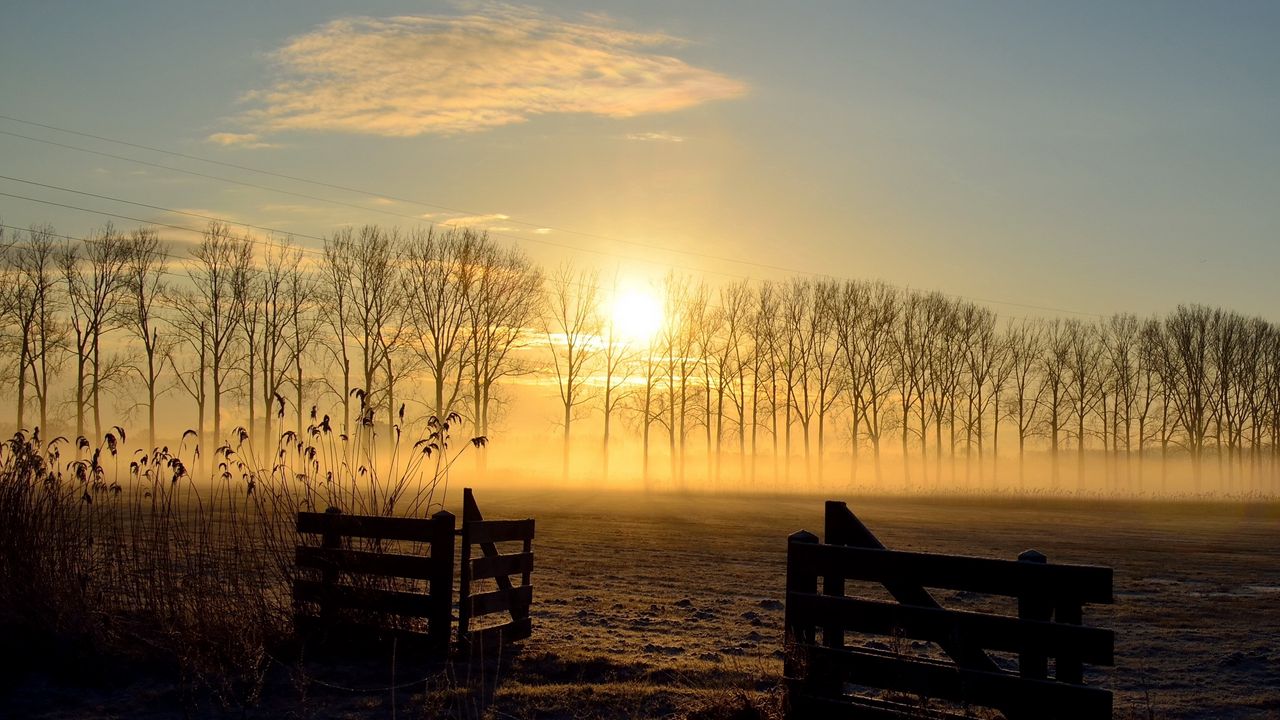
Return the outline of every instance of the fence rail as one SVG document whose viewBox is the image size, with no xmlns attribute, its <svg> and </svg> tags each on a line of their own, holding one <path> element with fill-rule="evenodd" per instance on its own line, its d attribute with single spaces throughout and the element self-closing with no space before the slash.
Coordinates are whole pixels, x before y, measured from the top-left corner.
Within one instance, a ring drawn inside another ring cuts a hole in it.
<svg viewBox="0 0 1280 720">
<path fill-rule="evenodd" d="M 1110 665 L 1114 663 L 1114 635 L 1110 630 L 1082 625 L 1084 603 L 1112 603 L 1112 570 L 1106 567 L 1049 564 L 1042 554 L 1029 550 L 1015 561 L 889 550 L 841 503 L 827 502 L 825 544 L 804 530 L 789 537 L 785 620 L 787 652 L 786 669 L 789 713 L 796 718 L 820 711 L 824 716 L 907 717 L 950 716 L 946 707 L 932 707 L 939 700 L 998 709 L 1010 718 L 1110 718 L 1112 699 L 1110 691 L 1083 685 L 1083 664 Z M 944 608 L 926 587 L 1017 597 L 1018 617 Z M 932 642 L 950 658 L 946 660 L 864 646 L 846 647 L 847 633 Z M 881 583 L 896 602 L 846 595 L 848 580 Z M 988 650 L 1018 654 L 1018 672 L 1005 671 L 987 654 Z M 866 692 L 845 694 L 846 682 L 880 691 L 878 696 Z M 1055 659 L 1055 677 L 1048 677 L 1048 658 Z"/>
<path fill-rule="evenodd" d="M 535 520 L 484 520 L 470 489 L 465 489 L 461 548 L 458 632 L 458 644 L 464 651 L 481 652 L 502 644 L 529 637 L 532 631 L 530 612 L 533 594 L 531 579 L 534 561 L 532 543 L 535 533 Z M 479 628 L 472 627 L 480 617 L 506 612 L 510 619 L 502 623 Z M 492 579 L 498 589 L 492 591 L 475 592 L 476 581 Z M 497 543 L 522 543 L 518 552 L 500 553 Z M 480 547 L 481 557 L 472 557 L 472 546 Z M 512 577 L 519 577 L 520 585 L 512 583 Z"/>
<path fill-rule="evenodd" d="M 299 626 L 329 632 L 342 628 L 365 633 L 407 635 L 424 639 L 429 650 L 447 652 L 454 636 L 453 597 L 456 536 L 461 535 L 460 584 L 457 606 L 456 646 L 463 650 L 492 647 L 531 636 L 531 620 L 534 520 L 483 520 L 470 488 L 464 490 L 464 516 L 460 529 L 453 514 L 442 511 L 428 518 L 346 515 L 335 509 L 322 513 L 298 512 L 295 527 L 305 542 L 295 548 L 295 564 L 305 574 L 293 582 L 292 592 Z M 506 611 L 511 621 L 490 627 L 472 628 L 475 618 Z M 520 552 L 499 554 L 498 543 L 521 542 Z M 497 590 L 476 592 L 475 581 L 491 581 L 497 585 Z M 412 551 L 423 547 L 426 553 L 397 551 L 407 544 Z M 481 548 L 482 556 L 471 558 L 472 546 Z M 424 620 L 426 633 L 405 627 L 419 628 Z"/>
<path fill-rule="evenodd" d="M 333 508 L 323 513 L 298 512 L 296 526 L 299 535 L 320 536 L 320 545 L 299 545 L 295 550 L 295 563 L 301 568 L 320 572 L 320 580 L 296 578 L 292 587 L 296 613 L 304 625 L 317 626 L 326 632 L 368 626 L 386 629 L 388 625 L 380 616 L 391 615 L 410 620 L 426 620 L 426 646 L 437 651 L 447 651 L 451 635 L 453 562 L 456 516 L 444 510 L 428 518 L 398 518 L 346 515 Z M 381 551 L 381 543 L 397 541 L 427 544 L 430 553 L 425 556 Z M 374 550 L 350 549 L 351 537 L 368 541 Z M 426 592 L 418 590 L 425 580 Z M 308 612 L 308 606 L 316 607 L 316 612 Z"/>
</svg>

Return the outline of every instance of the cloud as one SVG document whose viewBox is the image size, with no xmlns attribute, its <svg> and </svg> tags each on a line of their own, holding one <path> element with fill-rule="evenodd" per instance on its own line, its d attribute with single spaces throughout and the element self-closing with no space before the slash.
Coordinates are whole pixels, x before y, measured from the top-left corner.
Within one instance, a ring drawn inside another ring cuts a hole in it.
<svg viewBox="0 0 1280 720">
<path fill-rule="evenodd" d="M 442 220 L 442 224 L 461 227 L 482 227 L 492 229 L 500 229 L 493 226 L 503 221 L 509 220 L 511 216 L 501 213 L 493 213 L 489 214 L 464 216 Z"/>
<path fill-rule="evenodd" d="M 474 14 L 455 16 L 354 17 L 335 20 L 293 38 L 271 56 L 275 65 L 274 83 L 245 97 L 250 108 L 236 120 L 256 133 L 217 133 L 232 145 L 261 133 L 288 130 L 331 131 L 389 136 L 448 135 L 485 130 L 526 121 L 541 114 L 574 113 L 620 118 L 680 110 L 711 101 L 739 97 L 747 91 L 744 83 L 711 70 L 695 67 L 660 50 L 681 45 L 682 40 L 662 33 L 645 33 L 619 29 L 597 14 L 575 23 L 531 9 L 488 5 Z"/>
<path fill-rule="evenodd" d="M 226 147 L 241 147 L 251 149 L 276 147 L 272 144 L 262 141 L 259 135 L 255 133 L 218 132 L 207 136 L 205 141 Z"/>
<path fill-rule="evenodd" d="M 641 133 L 631 133 L 625 136 L 627 140 L 640 141 L 663 142 L 681 143 L 685 141 L 685 137 L 665 132 L 645 132 Z"/>
</svg>

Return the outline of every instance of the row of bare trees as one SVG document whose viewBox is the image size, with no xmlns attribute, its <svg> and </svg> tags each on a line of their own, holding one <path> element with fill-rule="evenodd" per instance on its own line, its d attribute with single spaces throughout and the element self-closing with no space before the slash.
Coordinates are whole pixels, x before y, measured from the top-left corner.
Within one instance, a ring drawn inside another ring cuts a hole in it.
<svg viewBox="0 0 1280 720">
<path fill-rule="evenodd" d="M 886 480 L 881 459 L 894 443 L 895 469 L 908 484 L 994 476 L 998 457 L 1015 458 L 1022 478 L 1029 450 L 1047 451 L 1052 486 L 1075 489 L 1098 488 L 1085 474 L 1097 470 L 1111 490 L 1134 490 L 1144 461 L 1189 459 L 1197 485 L 1210 457 L 1232 491 L 1271 489 L 1280 454 L 1280 328 L 1262 319 L 1202 306 L 1180 306 L 1164 317 L 1141 318 L 1124 313 L 1101 319 L 1000 319 L 991 309 L 938 293 L 906 291 L 879 282 L 794 279 L 786 282 L 740 282 L 717 287 L 672 275 L 665 285 L 667 323 L 651 344 L 633 349 L 617 343 L 607 316 L 589 330 L 606 341 L 594 346 L 597 379 L 605 421 L 620 408 L 628 409 L 639 428 L 646 478 L 656 432 L 666 438 L 672 476 L 679 484 L 690 470 L 690 449 L 704 452 L 707 478 L 721 478 L 727 457 L 736 477 L 755 479 L 762 471 L 793 486 L 800 479 L 822 481 L 834 456 L 856 481 L 859 469 L 868 465 L 876 481 Z M 1063 467 L 1075 470 L 1074 484 L 1059 477 Z"/>
<path fill-rule="evenodd" d="M 541 309 L 542 275 L 521 252 L 493 244 L 485 234 L 468 229 L 401 231 L 371 226 L 334 233 L 319 251 L 306 251 L 288 241 L 261 241 L 212 222 L 186 254 L 174 253 L 151 228 L 122 233 L 109 225 L 83 239 L 63 238 L 45 224 L 1 238 L 6 282 L 0 290 L 6 370 L 13 384 L 16 426 L 50 428 L 51 388 L 65 381 L 76 435 L 102 436 L 111 397 L 128 413 L 147 417 L 148 441 L 156 442 L 158 401 L 171 394 L 189 398 L 200 443 L 225 440 L 224 418 L 234 415 L 253 440 L 275 445 L 276 426 L 291 414 L 294 431 L 303 428 L 308 407 L 338 408 L 333 425 L 343 434 L 383 421 L 394 429 L 405 421 L 405 404 L 398 395 L 406 378 L 427 379 L 433 394 L 421 412 L 443 418 L 464 408 L 484 434 L 503 377 L 525 370 L 517 353 Z"/>
<path fill-rule="evenodd" d="M 557 389 L 565 475 L 584 436 L 598 432 L 604 477 L 622 425 L 634 431 L 644 480 L 667 476 L 679 487 L 688 477 L 824 481 L 834 464 L 884 482 L 886 456 L 907 484 L 995 476 L 1002 456 L 1023 466 L 1030 451 L 1047 457 L 1056 486 L 1061 468 L 1074 468 L 1081 489 L 1091 462 L 1119 489 L 1152 457 L 1189 459 L 1198 477 L 1209 460 L 1231 484 L 1275 474 L 1280 448 L 1280 329 L 1262 319 L 1199 306 L 1183 306 L 1160 318 L 1120 314 L 1102 320 L 998 318 L 990 309 L 937 293 L 906 291 L 877 282 L 796 279 L 719 285 L 672 273 L 661 286 L 665 319 L 654 338 L 629 338 L 608 309 L 611 292 L 595 272 L 565 265 L 546 275 L 525 255 L 469 228 L 401 230 L 370 225 L 337 231 L 317 250 L 248 236 L 212 222 L 197 242 L 179 253 L 148 227 L 124 233 L 109 225 L 82 239 L 63 238 L 44 224 L 0 238 L 6 282 L 0 288 L 1 341 L 17 426 L 49 428 L 52 417 L 74 417 L 75 434 L 100 436 L 111 404 L 146 418 L 150 442 L 158 439 L 157 406 L 172 396 L 190 406 L 200 444 L 225 441 L 227 417 L 246 427 L 249 438 L 269 449 L 285 428 L 300 432 L 321 408 L 332 408 L 334 428 L 348 434 L 381 426 L 397 435 L 407 420 L 460 413 L 487 436 L 512 376 L 530 374 Z"/>
</svg>

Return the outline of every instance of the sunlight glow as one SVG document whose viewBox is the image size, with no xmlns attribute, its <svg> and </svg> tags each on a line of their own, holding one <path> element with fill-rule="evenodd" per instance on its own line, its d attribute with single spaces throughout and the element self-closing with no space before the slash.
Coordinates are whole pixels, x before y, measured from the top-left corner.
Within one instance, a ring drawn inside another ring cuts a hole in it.
<svg viewBox="0 0 1280 720">
<path fill-rule="evenodd" d="M 613 323 L 620 340 L 642 344 L 650 342 L 662 325 L 663 317 L 663 310 L 661 301 L 651 293 L 639 290 L 628 290 L 616 296 L 613 303 L 612 314 Z"/>
</svg>

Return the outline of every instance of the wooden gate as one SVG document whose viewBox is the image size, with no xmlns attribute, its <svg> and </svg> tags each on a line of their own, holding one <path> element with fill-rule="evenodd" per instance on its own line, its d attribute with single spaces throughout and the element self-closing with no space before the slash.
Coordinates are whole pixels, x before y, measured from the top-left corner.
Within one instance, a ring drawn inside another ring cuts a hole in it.
<svg viewBox="0 0 1280 720">
<path fill-rule="evenodd" d="M 319 628 L 326 633 L 352 630 L 424 638 L 431 649 L 446 652 L 450 641 L 455 515 L 442 510 L 429 518 L 410 518 L 346 515 L 333 508 L 323 513 L 298 512 L 295 529 L 305 539 L 319 536 L 319 545 L 303 544 L 296 548 L 295 565 L 320 577 L 316 579 L 301 577 L 294 580 L 293 595 L 299 628 Z M 397 544 L 407 544 L 410 549 L 423 545 L 429 548 L 428 554 L 388 551 Z"/>
<path fill-rule="evenodd" d="M 459 605 L 457 638 L 459 647 L 466 651 L 481 651 L 529 637 L 531 633 L 530 607 L 532 600 L 531 574 L 534 560 L 532 548 L 535 526 L 534 519 L 512 520 L 484 520 L 470 488 L 464 491 L 464 500 L 461 547 Z M 478 628 L 474 626 L 481 617 L 506 612 L 510 620 Z M 498 543 L 520 543 L 520 551 L 500 554 Z M 497 589 L 478 591 L 477 584 L 492 579 Z M 480 547 L 481 557 L 472 557 L 472 546 Z M 518 586 L 511 581 L 513 576 L 521 580 Z"/>
<path fill-rule="evenodd" d="M 1113 665 L 1113 632 L 1081 624 L 1084 603 L 1112 603 L 1112 570 L 1106 567 L 1048 564 L 1042 554 L 1029 550 L 1014 561 L 887 550 L 842 502 L 826 503 L 825 544 L 804 530 L 788 538 L 785 671 L 789 717 L 961 717 L 954 711 L 972 706 L 996 708 L 1008 718 L 1111 718 L 1111 692 L 1083 684 L 1083 665 Z M 926 587 L 1017 598 L 1017 616 L 943 608 Z M 846 595 L 846 580 L 880 582 L 895 602 Z M 929 641 L 945 652 L 946 660 L 903 650 L 904 641 Z M 1003 669 L 986 651 L 1017 653 L 1016 672 Z M 846 632 L 889 639 L 848 646 Z M 1053 678 L 1047 673 L 1050 656 L 1055 660 Z M 859 686 L 851 694 L 845 685 Z"/>
<path fill-rule="evenodd" d="M 453 633 L 454 536 L 461 534 L 461 548 L 456 647 L 466 652 L 493 648 L 531 636 L 531 620 L 534 520 L 484 520 L 470 488 L 465 488 L 463 521 L 459 529 L 454 515 L 444 510 L 428 518 L 347 515 L 334 508 L 322 513 L 298 512 L 295 526 L 302 542 L 296 547 L 295 562 L 300 571 L 292 589 L 297 627 L 304 632 L 322 631 L 324 636 L 339 635 L 345 639 L 393 636 L 408 640 L 424 640 L 430 650 L 447 653 Z M 478 619 L 497 613 L 509 613 L 509 621 L 474 628 Z M 520 551 L 500 554 L 498 544 L 520 543 Z M 472 546 L 479 547 L 482 555 L 472 558 Z M 491 582 L 497 589 L 487 590 L 478 585 Z"/>
</svg>

